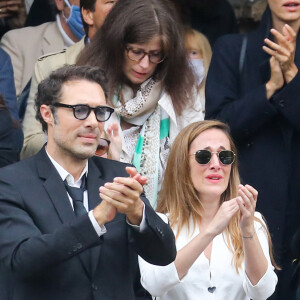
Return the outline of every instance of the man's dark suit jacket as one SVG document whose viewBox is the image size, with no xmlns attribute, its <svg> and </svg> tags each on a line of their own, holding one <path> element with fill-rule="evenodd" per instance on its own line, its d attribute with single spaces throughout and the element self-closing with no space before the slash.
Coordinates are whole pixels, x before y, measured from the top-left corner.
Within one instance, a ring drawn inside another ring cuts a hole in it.
<svg viewBox="0 0 300 300">
<path fill-rule="evenodd" d="M 126 223 L 125 214 L 117 214 L 114 220 L 105 224 L 107 232 L 99 238 L 89 219 L 88 214 L 76 218 L 73 211 L 62 180 L 43 148 L 38 154 L 28 159 L 1 169 L 0 174 L 0 255 L 1 263 L 5 268 L 5 278 L 10 277 L 9 284 L 9 294 L 6 299 L 54 300 L 117 299 L 131 300 L 147 298 L 146 293 L 141 287 L 139 280 L 139 272 L 137 254 L 152 264 L 164 265 L 169 264 L 175 259 L 176 253 L 173 233 L 167 224 L 154 212 L 146 198 L 142 197 L 145 204 L 146 229 L 142 232 L 136 231 Z M 108 182 L 112 182 L 115 176 L 129 176 L 125 171 L 125 164 L 118 162 L 94 157 L 89 160 L 87 183 L 90 210 L 98 205 L 101 200 L 99 196 L 99 187 Z M 92 262 L 92 269 L 88 270 L 80 253 L 91 248 Z"/>
</svg>

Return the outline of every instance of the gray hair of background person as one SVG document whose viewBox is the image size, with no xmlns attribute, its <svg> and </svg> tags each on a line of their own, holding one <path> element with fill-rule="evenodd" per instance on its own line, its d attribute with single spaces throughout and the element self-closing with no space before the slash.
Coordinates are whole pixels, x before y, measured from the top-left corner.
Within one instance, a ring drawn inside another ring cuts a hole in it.
<svg viewBox="0 0 300 300">
<path fill-rule="evenodd" d="M 161 81 L 166 92 L 170 94 L 176 112 L 180 115 L 182 110 L 189 102 L 192 97 L 192 93 L 195 79 L 188 64 L 181 27 L 176 11 L 172 3 L 167 0 L 120 0 L 111 11 L 107 17 L 100 31 L 97 32 L 90 44 L 81 54 L 77 63 L 80 65 L 88 65 L 99 66 L 104 70 L 108 80 L 108 99 L 111 100 L 115 91 L 118 87 L 120 83 L 126 81 L 121 71 L 125 61 L 124 54 L 128 43 L 134 43 L 141 44 L 149 42 L 153 37 L 157 35 L 161 36 L 162 43 L 162 47 L 165 57 L 164 61 L 157 65 L 154 75 L 154 78 Z"/>
<path fill-rule="evenodd" d="M 62 88 L 65 83 L 75 80 L 86 80 L 92 82 L 98 83 L 102 88 L 105 94 L 105 97 L 107 97 L 106 89 L 107 81 L 103 71 L 97 67 L 83 66 L 67 65 L 58 69 L 51 73 L 49 77 L 45 79 L 38 85 L 38 89 L 35 101 L 36 118 L 42 125 L 43 131 L 46 132 L 47 130 L 47 125 L 41 115 L 40 110 L 41 105 L 45 104 L 51 106 L 51 109 L 54 115 L 55 113 L 55 109 L 53 105 L 58 102 L 60 102 L 60 98 L 62 95 Z"/>
</svg>

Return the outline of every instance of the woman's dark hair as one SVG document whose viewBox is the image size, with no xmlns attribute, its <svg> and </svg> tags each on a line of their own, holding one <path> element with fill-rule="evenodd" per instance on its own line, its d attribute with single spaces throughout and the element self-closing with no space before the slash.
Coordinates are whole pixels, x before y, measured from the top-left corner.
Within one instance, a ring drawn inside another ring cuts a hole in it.
<svg viewBox="0 0 300 300">
<path fill-rule="evenodd" d="M 194 82 L 194 76 L 189 66 L 185 50 L 183 37 L 180 23 L 175 10 L 173 4 L 167 0 L 120 0 L 114 7 L 108 15 L 102 27 L 93 38 L 91 42 L 81 54 L 76 64 L 85 65 L 100 66 L 104 71 L 108 79 L 108 99 L 111 100 L 115 91 L 124 80 L 124 76 L 121 71 L 125 61 L 125 48 L 128 43 L 142 44 L 149 42 L 156 34 L 161 36 L 163 50 L 166 57 L 162 63 L 158 64 L 154 75 L 156 79 L 161 80 L 165 90 L 171 97 L 176 112 L 180 114 L 184 107 L 191 101 L 192 97 Z"/>
<path fill-rule="evenodd" d="M 80 11 L 82 12 L 82 9 L 88 10 L 92 12 L 96 11 L 95 10 L 95 8 L 96 0 L 80 0 Z M 81 12 L 81 17 L 85 33 L 88 35 L 89 27 L 89 25 L 87 24 L 82 16 L 82 14 Z"/>
</svg>

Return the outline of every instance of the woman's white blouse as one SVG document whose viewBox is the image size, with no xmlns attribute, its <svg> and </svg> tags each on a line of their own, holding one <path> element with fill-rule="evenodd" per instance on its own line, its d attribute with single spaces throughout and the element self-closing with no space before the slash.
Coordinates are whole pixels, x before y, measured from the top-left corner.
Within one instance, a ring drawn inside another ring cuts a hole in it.
<svg viewBox="0 0 300 300">
<path fill-rule="evenodd" d="M 267 235 L 259 222 L 255 222 L 255 229 L 264 253 L 268 263 L 268 268 L 265 274 L 255 286 L 252 285 L 245 272 L 244 263 L 238 275 L 232 263 L 232 253 L 228 248 L 225 242 L 226 238 L 221 234 L 215 237 L 213 241 L 210 264 L 203 252 L 194 263 L 181 281 L 179 279 L 174 262 L 166 266 L 157 266 L 149 264 L 139 257 L 139 261 L 141 274 L 141 282 L 145 289 L 149 291 L 156 299 L 163 300 L 208 300 L 212 299 L 225 300 L 245 300 L 251 299 L 255 300 L 266 299 L 274 292 L 277 282 L 277 278 L 270 260 Z M 189 235 L 185 226 L 176 241 L 177 251 L 181 249 L 199 233 L 197 226 L 195 232 Z M 256 212 L 255 216 L 262 220 L 261 214 Z M 191 220 L 191 227 L 193 225 Z M 174 233 L 176 236 L 176 229 Z"/>
</svg>

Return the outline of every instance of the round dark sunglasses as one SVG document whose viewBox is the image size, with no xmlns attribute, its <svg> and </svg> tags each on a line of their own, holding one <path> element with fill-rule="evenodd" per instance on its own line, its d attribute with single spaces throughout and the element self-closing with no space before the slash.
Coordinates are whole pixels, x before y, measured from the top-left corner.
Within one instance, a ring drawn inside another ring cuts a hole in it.
<svg viewBox="0 0 300 300">
<path fill-rule="evenodd" d="M 113 108 L 107 106 L 103 106 L 91 107 L 89 105 L 81 104 L 75 105 L 71 105 L 60 103 L 56 103 L 52 106 L 59 107 L 69 108 L 73 109 L 73 114 L 75 118 L 81 120 L 85 120 L 89 116 L 91 111 L 93 110 L 95 114 L 96 118 L 98 122 L 103 122 L 107 121 L 110 117 L 114 110 Z"/>
<path fill-rule="evenodd" d="M 96 156 L 103 156 L 104 154 L 108 153 L 109 150 L 109 146 L 111 142 L 109 140 L 102 138 L 100 138 L 99 143 L 97 149 L 95 153 Z"/>
<path fill-rule="evenodd" d="M 198 163 L 202 165 L 204 165 L 208 164 L 211 160 L 213 154 L 216 154 L 223 165 L 230 165 L 234 162 L 235 158 L 235 154 L 233 151 L 229 150 L 224 150 L 217 152 L 212 152 L 208 150 L 204 149 L 203 150 L 199 150 L 192 154 L 190 155 L 195 155 L 195 158 Z"/>
</svg>

